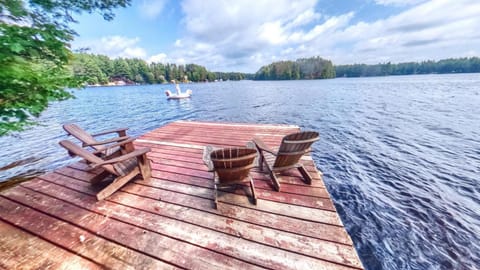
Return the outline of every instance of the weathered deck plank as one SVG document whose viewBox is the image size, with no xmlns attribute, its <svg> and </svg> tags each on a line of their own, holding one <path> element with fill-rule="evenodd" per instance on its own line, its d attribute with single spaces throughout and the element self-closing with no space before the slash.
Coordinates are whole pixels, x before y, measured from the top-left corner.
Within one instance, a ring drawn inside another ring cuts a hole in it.
<svg viewBox="0 0 480 270">
<path fill-rule="evenodd" d="M 69 252 L 33 235 L 26 232 L 22 229 L 17 228 L 7 223 L 0 221 L 0 252 L 1 256 L 0 265 L 0 269 L 25 269 L 29 268 L 42 269 L 74 268 L 81 269 L 102 269 L 101 266 L 74 253 Z M 56 256 L 44 256 L 45 253 L 52 254 L 56 254 Z"/>
<path fill-rule="evenodd" d="M 269 176 L 255 168 L 252 172 L 258 195 L 258 205 L 251 204 L 242 189 L 219 193 L 219 210 L 213 208 L 213 189 L 212 174 L 202 162 L 203 147 L 207 145 L 222 146 L 244 146 L 253 136 L 259 136 L 271 147 L 279 146 L 283 136 L 299 130 L 297 126 L 241 124 L 178 121 L 147 133 L 137 140 L 136 145 L 153 148 L 148 156 L 152 161 L 152 178 L 148 180 L 136 179 L 104 201 L 97 202 L 94 195 L 102 186 L 91 186 L 89 180 L 100 172 L 89 168 L 84 163 L 78 162 L 46 174 L 0 193 L 0 250 L 10 252 L 0 258 L 0 267 L 11 269 L 16 264 L 32 269 L 46 266 L 53 268 L 77 265 L 83 269 L 94 269 L 103 267 L 127 269 L 131 268 L 158 269 L 180 268 L 193 269 L 363 269 L 354 247 L 340 220 L 323 182 L 321 173 L 316 169 L 312 159 L 307 156 L 302 161 L 313 177 L 312 185 L 304 184 L 298 172 L 292 171 L 281 176 L 282 192 L 274 192 Z"/>
<path fill-rule="evenodd" d="M 0 210 L 2 220 L 12 223 L 21 228 L 41 238 L 69 251 L 80 255 L 98 263 L 100 265 L 107 265 L 112 268 L 119 269 L 130 269 L 154 267 L 169 269 L 175 268 L 158 260 L 154 260 L 142 254 L 121 246 L 111 241 L 107 241 L 91 232 L 92 231 L 83 230 L 74 225 L 41 212 L 9 199 L 0 198 Z M 37 197 L 21 194 L 25 200 L 36 200 Z M 18 187 L 7 190 L 8 193 L 15 192 L 20 192 L 21 187 Z M 65 210 L 60 209 L 62 217 L 73 214 Z M 61 255 L 61 253 L 54 253 L 50 254 L 43 254 L 43 256 L 54 257 Z M 33 265 L 25 264 L 24 269 L 37 269 Z M 23 250 L 25 256 L 29 256 L 28 250 Z M 70 257 L 64 257 L 63 260 L 71 260 Z M 105 223 L 101 220 L 98 220 L 100 225 Z M 50 205 L 54 209 L 59 206 L 54 205 Z M 82 217 L 78 220 L 84 220 L 88 217 Z M 37 261 L 30 261 L 35 264 Z"/>
</svg>

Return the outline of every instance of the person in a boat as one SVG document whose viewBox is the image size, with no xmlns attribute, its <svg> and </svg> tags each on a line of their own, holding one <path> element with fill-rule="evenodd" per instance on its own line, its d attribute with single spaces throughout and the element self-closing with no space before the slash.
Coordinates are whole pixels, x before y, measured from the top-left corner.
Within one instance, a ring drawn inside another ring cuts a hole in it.
<svg viewBox="0 0 480 270">
<path fill-rule="evenodd" d="M 175 84 L 176 91 L 177 95 L 180 95 L 181 94 L 181 90 L 178 83 L 177 84 L 175 80 L 170 81 Z"/>
</svg>

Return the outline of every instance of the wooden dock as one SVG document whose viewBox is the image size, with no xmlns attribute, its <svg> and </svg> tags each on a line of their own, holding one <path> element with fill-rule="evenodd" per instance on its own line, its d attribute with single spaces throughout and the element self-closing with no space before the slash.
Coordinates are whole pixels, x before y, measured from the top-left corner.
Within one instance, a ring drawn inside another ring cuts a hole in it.
<svg viewBox="0 0 480 270">
<path fill-rule="evenodd" d="M 99 171 L 89 171 L 85 163 L 77 162 L 0 192 L 0 269 L 103 269 L 295 269 L 363 269 L 351 240 L 343 226 L 321 177 L 311 157 L 305 156 L 302 161 L 314 179 L 311 186 L 305 185 L 296 169 L 281 176 L 282 192 L 275 192 L 267 175 L 256 168 L 252 172 L 259 199 L 257 205 L 251 204 L 242 189 L 219 194 L 218 210 L 213 209 L 213 186 L 212 175 L 202 161 L 203 147 L 207 145 L 220 146 L 243 146 L 254 136 L 261 137 L 269 146 L 279 146 L 282 136 L 299 130 L 298 126 L 218 123 L 178 121 L 152 131 L 140 137 L 135 143 L 137 147 L 147 146 L 153 149 L 148 155 L 152 162 L 152 177 L 149 181 L 137 180 L 131 182 L 106 200 L 97 203 L 94 195 L 101 187 L 91 186 L 89 180 Z"/>
</svg>

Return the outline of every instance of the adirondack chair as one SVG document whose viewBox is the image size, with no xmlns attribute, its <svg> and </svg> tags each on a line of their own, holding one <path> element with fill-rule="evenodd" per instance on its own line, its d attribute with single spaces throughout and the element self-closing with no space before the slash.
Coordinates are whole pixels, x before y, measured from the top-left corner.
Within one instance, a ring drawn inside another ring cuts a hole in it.
<svg viewBox="0 0 480 270">
<path fill-rule="evenodd" d="M 312 144 L 320 138 L 318 132 L 308 131 L 290 134 L 284 137 L 278 151 L 275 151 L 267 146 L 261 139 L 256 137 L 253 140 L 260 154 L 259 162 L 260 170 L 263 170 L 263 164 L 264 162 L 274 185 L 275 191 L 280 191 L 280 183 L 275 173 L 287 170 L 292 168 L 296 168 L 299 170 L 307 184 L 311 184 L 312 178 L 303 166 L 299 161 L 302 156 L 309 151 Z"/>
<path fill-rule="evenodd" d="M 99 133 L 93 134 L 88 133 L 77 125 L 72 123 L 73 124 L 64 124 L 63 129 L 69 134 L 81 141 L 83 147 L 89 147 L 93 149 L 95 154 L 104 158 L 111 158 L 126 153 L 133 151 L 134 148 L 132 143 L 134 139 L 126 135 L 126 130 L 129 128 L 122 128 L 104 131 Z M 95 139 L 95 137 L 117 133 L 117 136 L 109 139 L 99 141 Z"/>
<path fill-rule="evenodd" d="M 91 169 L 100 167 L 104 170 L 95 177 L 90 180 L 91 184 L 95 184 L 100 182 L 112 174 L 115 178 L 112 183 L 111 183 L 96 194 L 97 200 L 102 200 L 112 194 L 126 184 L 129 180 L 133 179 L 136 175 L 140 174 L 144 180 L 148 180 L 151 176 L 151 169 L 149 160 L 147 158 L 146 153 L 150 151 L 150 148 L 141 148 L 114 158 L 108 159 L 103 159 L 97 156 L 83 148 L 68 140 L 63 140 L 58 143 L 67 150 L 71 156 L 78 156 L 88 161 Z"/>
<path fill-rule="evenodd" d="M 250 175 L 250 169 L 254 167 L 254 161 L 257 156 L 257 152 L 255 148 L 247 148 L 243 147 L 239 148 L 223 148 L 215 150 L 210 146 L 207 146 L 204 151 L 204 160 L 210 171 L 214 172 L 213 178 L 214 182 L 214 198 L 215 208 L 217 208 L 218 202 L 217 196 L 218 190 L 228 187 L 237 187 L 237 183 L 249 182 L 254 204 L 258 203 L 255 191 L 254 183 Z"/>
</svg>

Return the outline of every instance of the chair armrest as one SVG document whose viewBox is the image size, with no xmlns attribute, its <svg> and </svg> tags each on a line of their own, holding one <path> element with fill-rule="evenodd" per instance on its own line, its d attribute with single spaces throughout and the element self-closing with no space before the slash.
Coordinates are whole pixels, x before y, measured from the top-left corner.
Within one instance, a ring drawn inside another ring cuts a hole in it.
<svg viewBox="0 0 480 270">
<path fill-rule="evenodd" d="M 93 137 L 112 133 L 117 133 L 128 130 L 128 128 L 117 128 L 119 129 L 115 129 L 103 131 L 95 134 L 91 134 L 92 137 L 93 135 Z"/>
<path fill-rule="evenodd" d="M 136 138 L 128 138 L 128 139 L 121 141 L 117 143 L 104 146 L 103 148 L 92 152 L 94 154 L 96 154 L 101 153 L 107 149 L 116 147 L 124 145 L 128 143 L 130 143 L 134 142 Z"/>
<path fill-rule="evenodd" d="M 83 146 L 91 146 L 102 145 L 114 142 L 124 141 L 125 140 L 130 139 L 130 137 L 128 136 L 122 136 L 124 137 L 119 137 L 108 139 L 102 141 L 98 141 L 93 143 L 85 144 L 84 142 Z"/>
<path fill-rule="evenodd" d="M 100 163 L 95 163 L 93 166 L 93 168 L 95 168 L 99 166 L 121 162 L 131 158 L 141 156 L 152 150 L 149 148 L 140 148 L 142 149 L 137 149 L 132 152 L 126 154 L 109 160 L 106 160 Z"/>
<path fill-rule="evenodd" d="M 274 155 L 278 154 L 277 153 L 267 146 L 262 140 L 257 137 L 254 137 L 252 141 L 253 141 L 259 150 L 265 151 L 270 153 Z"/>
</svg>

